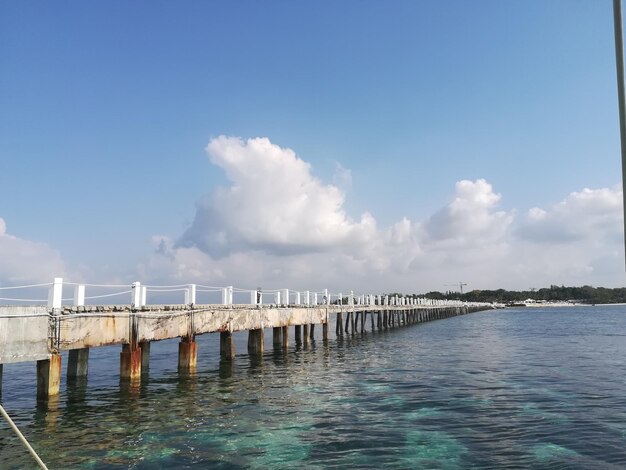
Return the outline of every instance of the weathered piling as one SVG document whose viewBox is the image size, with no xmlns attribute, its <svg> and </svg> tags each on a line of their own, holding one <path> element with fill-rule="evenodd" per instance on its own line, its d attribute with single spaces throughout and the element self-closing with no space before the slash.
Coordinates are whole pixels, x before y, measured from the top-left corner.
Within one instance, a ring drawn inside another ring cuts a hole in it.
<svg viewBox="0 0 626 470">
<path fill-rule="evenodd" d="M 183 372 L 192 371 L 196 369 L 197 361 L 197 344 L 194 338 L 189 336 L 184 336 L 179 343 L 179 352 L 178 369 Z"/>
<path fill-rule="evenodd" d="M 343 333 L 343 312 L 339 311 L 336 315 L 336 336 L 341 336 Z"/>
<path fill-rule="evenodd" d="M 308 324 L 304 324 L 306 325 L 303 325 L 303 343 L 305 346 L 309 344 L 310 336 L 309 338 L 310 333 L 310 329 Z"/>
<path fill-rule="evenodd" d="M 86 377 L 88 374 L 88 370 L 89 348 L 82 348 L 80 349 L 74 349 L 69 351 L 68 356 L 67 378 L 72 379 L 80 377 Z"/>
<path fill-rule="evenodd" d="M 262 355 L 264 351 L 264 337 L 262 329 L 255 329 L 249 330 L 248 341 L 248 353 L 251 355 Z"/>
<path fill-rule="evenodd" d="M 228 331 L 221 331 L 220 334 L 220 355 L 223 360 L 233 360 L 235 356 L 234 340 L 232 332 Z"/>
<path fill-rule="evenodd" d="M 282 328 L 280 327 L 275 327 L 271 330 L 273 330 L 273 344 L 274 348 L 277 348 L 282 346 Z"/>
<path fill-rule="evenodd" d="M 144 341 L 139 343 L 141 351 L 141 366 L 142 374 L 148 373 L 149 369 L 150 350 L 151 342 L 149 341 Z"/>
<path fill-rule="evenodd" d="M 37 397 L 44 400 L 51 396 L 58 395 L 60 390 L 61 368 L 61 354 L 51 354 L 48 360 L 46 359 L 37 361 Z"/>
<path fill-rule="evenodd" d="M 138 381 L 141 376 L 141 365 L 142 361 L 141 352 L 141 348 L 137 346 L 133 348 L 131 344 L 123 344 L 121 353 L 120 354 L 120 376 L 122 380 Z"/>
<path fill-rule="evenodd" d="M 296 345 L 300 345 L 302 342 L 302 326 L 300 325 L 295 325 L 294 329 L 295 335 L 294 333 Z"/>
<path fill-rule="evenodd" d="M 286 349 L 288 348 L 289 340 L 288 341 L 289 335 L 289 331 L 288 326 L 283 326 L 282 329 L 282 338 L 283 348 Z"/>
</svg>

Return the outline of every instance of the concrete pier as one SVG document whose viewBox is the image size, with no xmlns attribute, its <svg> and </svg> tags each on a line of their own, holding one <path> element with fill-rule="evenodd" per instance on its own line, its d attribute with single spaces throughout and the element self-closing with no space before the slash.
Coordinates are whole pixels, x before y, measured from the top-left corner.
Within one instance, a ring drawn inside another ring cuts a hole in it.
<svg viewBox="0 0 626 470">
<path fill-rule="evenodd" d="M 86 377 L 88 374 L 88 370 L 89 348 L 83 348 L 79 349 L 69 350 L 68 357 L 67 378 L 70 379 L 81 377 Z"/>
<path fill-rule="evenodd" d="M 141 348 L 137 346 L 133 348 L 130 344 L 123 344 L 121 353 L 120 354 L 120 376 L 122 380 L 138 381 L 141 377 L 141 365 L 142 361 L 141 352 Z"/>
<path fill-rule="evenodd" d="M 264 328 L 272 328 L 273 348 L 287 351 L 289 343 L 289 328 L 294 327 L 296 344 L 306 346 L 315 338 L 315 325 L 321 324 L 324 344 L 329 340 L 329 322 L 335 314 L 337 336 L 389 329 L 494 308 L 489 304 L 469 304 L 410 298 L 380 296 L 340 296 L 333 304 L 325 294 L 324 303 L 319 305 L 314 297 L 306 296 L 302 304 L 297 299 L 294 305 L 289 303 L 288 292 L 281 291 L 281 302 L 263 306 L 257 292 L 252 298 L 259 303 L 236 305 L 232 303 L 231 288 L 225 288 L 222 297 L 223 305 L 197 304 L 192 286 L 187 291 L 186 303 L 173 305 L 145 305 L 145 287 L 135 283 L 132 288 L 132 303 L 121 305 L 87 306 L 83 305 L 63 306 L 59 280 L 56 280 L 50 291 L 54 301 L 48 306 L 0 306 L 0 394 L 2 390 L 2 364 L 29 361 L 37 361 L 37 396 L 44 399 L 59 394 L 62 351 L 68 351 L 67 379 L 86 377 L 89 372 L 89 352 L 91 348 L 119 344 L 123 346 L 120 355 L 120 380 L 136 381 L 148 373 L 151 341 L 180 338 L 178 363 L 180 371 L 193 371 L 197 364 L 196 335 L 220 332 L 220 357 L 230 363 L 235 357 L 233 331 L 248 331 L 248 354 L 259 357 L 264 351 Z"/>
<path fill-rule="evenodd" d="M 61 370 L 61 354 L 51 354 L 49 359 L 46 359 L 37 361 L 37 398 L 43 400 L 49 399 L 47 397 L 58 395 L 60 390 Z"/>
</svg>

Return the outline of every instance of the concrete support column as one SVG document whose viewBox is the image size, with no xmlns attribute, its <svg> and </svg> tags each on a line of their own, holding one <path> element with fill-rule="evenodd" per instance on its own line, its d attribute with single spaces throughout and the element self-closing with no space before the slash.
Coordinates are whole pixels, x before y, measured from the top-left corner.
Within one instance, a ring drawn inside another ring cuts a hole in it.
<svg viewBox="0 0 626 470">
<path fill-rule="evenodd" d="M 311 340 L 314 340 L 314 338 L 315 324 L 311 324 L 310 327 L 310 335 L 309 335 Z"/>
<path fill-rule="evenodd" d="M 233 360 L 235 356 L 235 352 L 234 343 L 232 332 L 228 331 L 220 332 L 220 355 L 222 359 Z"/>
<path fill-rule="evenodd" d="M 354 314 L 352 311 L 350 314 L 350 325 L 351 333 L 353 336 L 356 332 L 355 325 L 355 321 Z"/>
<path fill-rule="evenodd" d="M 249 330 L 248 343 L 248 353 L 251 355 L 262 355 L 264 351 L 264 342 L 263 329 Z"/>
<path fill-rule="evenodd" d="M 283 348 L 286 349 L 288 348 L 288 341 L 289 331 L 288 326 L 283 326 L 282 328 L 282 332 Z"/>
<path fill-rule="evenodd" d="M 323 332 L 322 330 L 323 337 L 323 341 L 327 341 L 328 339 L 328 322 L 326 322 L 322 324 Z"/>
<path fill-rule="evenodd" d="M 148 341 L 140 342 L 139 344 L 141 351 L 141 367 L 143 373 L 147 373 L 149 370 L 150 347 L 151 343 Z"/>
<path fill-rule="evenodd" d="M 141 347 L 132 348 L 130 344 L 122 344 L 122 351 L 120 354 L 120 375 L 123 380 L 128 380 L 135 381 L 140 379 L 141 375 Z"/>
<path fill-rule="evenodd" d="M 273 330 L 273 344 L 274 348 L 280 347 L 282 344 L 282 327 L 274 327 Z"/>
<path fill-rule="evenodd" d="M 309 324 L 305 324 L 304 326 L 303 324 L 303 341 L 304 345 L 308 345 L 309 344 L 309 340 L 310 330 Z"/>
<path fill-rule="evenodd" d="M 59 395 L 61 372 L 61 354 L 51 354 L 50 359 L 41 360 L 37 361 L 37 398 L 44 400 L 51 396 Z"/>
<path fill-rule="evenodd" d="M 86 377 L 88 374 L 88 368 L 89 348 L 83 348 L 81 349 L 74 349 L 69 351 L 68 357 L 67 378 L 70 379 L 80 377 Z"/>
<path fill-rule="evenodd" d="M 188 371 L 195 370 L 197 365 L 197 344 L 193 337 L 187 336 L 180 339 L 179 348 L 178 366 L 179 370 Z"/>
<path fill-rule="evenodd" d="M 340 336 L 342 335 L 343 325 L 343 313 L 339 311 L 336 315 L 336 336 Z"/>
<path fill-rule="evenodd" d="M 301 344 L 302 342 L 302 326 L 300 325 L 296 325 L 294 329 L 295 329 L 295 340 L 296 344 Z"/>
</svg>

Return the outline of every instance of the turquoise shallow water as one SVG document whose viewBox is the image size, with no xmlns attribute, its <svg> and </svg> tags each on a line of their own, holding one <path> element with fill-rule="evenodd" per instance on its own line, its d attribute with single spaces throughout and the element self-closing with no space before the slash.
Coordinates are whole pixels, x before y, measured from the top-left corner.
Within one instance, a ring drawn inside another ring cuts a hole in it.
<svg viewBox="0 0 626 470">
<path fill-rule="evenodd" d="M 252 361 L 245 353 L 245 334 L 237 337 L 238 354 L 233 365 L 219 363 L 217 335 L 198 337 L 198 370 L 194 377 L 179 377 L 176 370 L 177 340 L 152 344 L 150 374 L 137 389 L 119 383 L 119 347 L 92 350 L 89 380 L 63 386 L 60 398 L 44 407 L 35 404 L 35 365 L 30 364 L 5 365 L 3 404 L 52 469 L 155 468 L 422 468 L 434 469 L 503 468 L 571 469 L 626 468 L 626 306 L 600 307 L 490 311 L 386 331 L 330 340 L 325 346 L 320 339 L 305 350 L 292 346 L 287 353 L 271 351 L 270 331 L 265 338 L 267 351 L 261 360 Z M 4 423 L 0 423 L 0 468 L 34 468 L 32 461 Z"/>
</svg>

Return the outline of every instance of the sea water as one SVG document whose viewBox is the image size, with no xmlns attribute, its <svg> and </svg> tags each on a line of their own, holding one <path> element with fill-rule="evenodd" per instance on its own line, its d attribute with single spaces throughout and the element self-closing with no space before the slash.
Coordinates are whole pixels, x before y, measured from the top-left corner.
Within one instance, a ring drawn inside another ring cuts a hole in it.
<svg viewBox="0 0 626 470">
<path fill-rule="evenodd" d="M 64 377 L 60 395 L 43 406 L 35 401 L 35 363 L 4 365 L 3 405 L 51 469 L 264 468 L 418 468 L 430 469 L 505 468 L 569 469 L 626 468 L 626 306 L 601 306 L 595 307 L 539 308 L 495 310 L 384 331 L 321 340 L 319 325 L 315 341 L 305 348 L 294 345 L 292 330 L 288 352 L 271 350 L 271 330 L 266 331 L 266 351 L 261 359 L 247 357 L 245 332 L 235 335 L 238 353 L 233 363 L 219 361 L 219 335 L 198 336 L 198 370 L 193 376 L 180 376 L 177 371 L 177 340 L 152 343 L 150 369 L 138 388 L 119 381 L 119 346 L 91 350 L 88 379 L 67 384 Z M 0 424 L 0 469 L 34 468 L 34 462 L 4 422 Z"/>
</svg>

